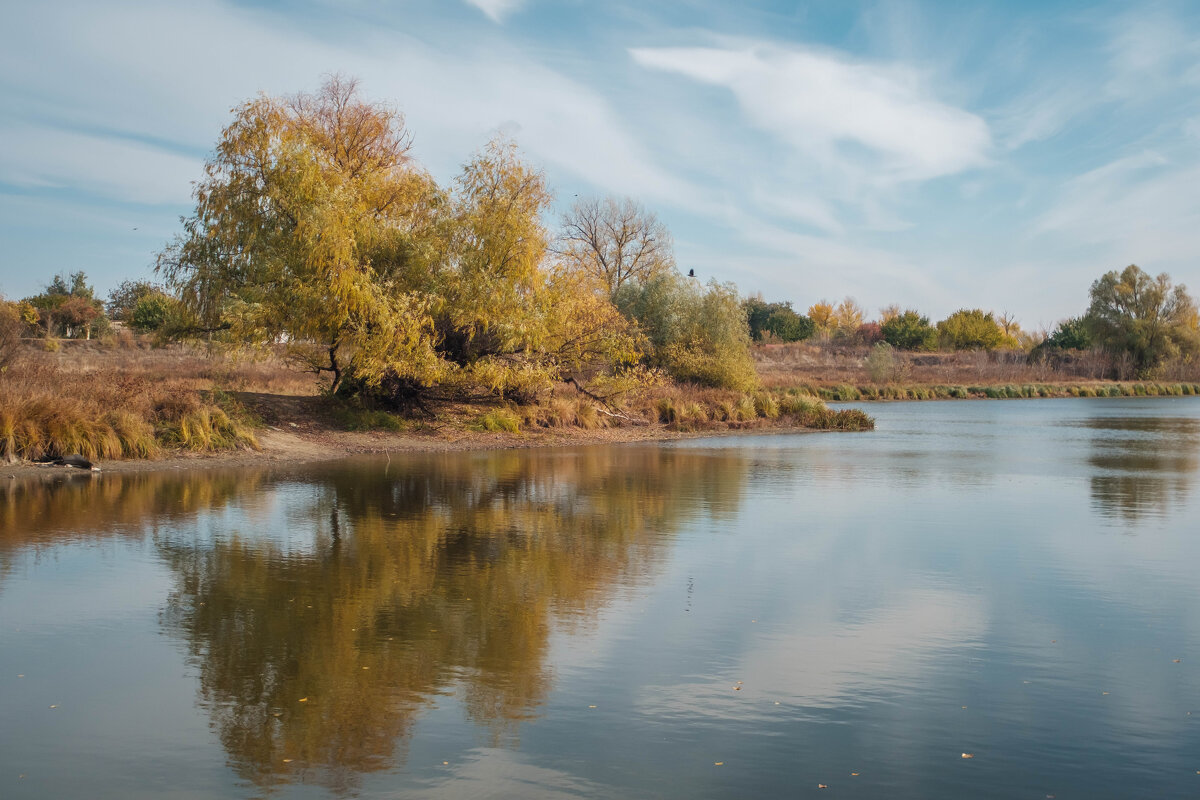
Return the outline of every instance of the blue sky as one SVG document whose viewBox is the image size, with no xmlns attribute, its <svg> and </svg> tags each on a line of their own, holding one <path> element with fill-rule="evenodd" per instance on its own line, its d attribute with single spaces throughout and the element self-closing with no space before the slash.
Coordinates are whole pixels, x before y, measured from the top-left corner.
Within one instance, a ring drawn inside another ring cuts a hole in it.
<svg viewBox="0 0 1200 800">
<path fill-rule="evenodd" d="M 680 266 L 803 309 L 816 300 L 853 296 L 870 312 L 893 302 L 939 318 L 962 306 L 1014 313 L 1026 328 L 1049 326 L 1086 308 L 1088 285 L 1104 272 L 1134 263 L 1200 290 L 1200 3 L 930 2 L 581 2 L 574 0 L 420 0 L 283 3 L 206 0 L 179 2 L 107 2 L 6 3 L 0 50 L 0 291 L 13 299 L 36 292 L 56 273 L 84 269 L 102 294 L 125 278 L 151 278 L 153 259 L 191 207 L 190 190 L 234 105 L 257 94 L 315 90 L 331 71 L 358 77 L 367 98 L 389 101 L 405 113 L 418 159 L 444 181 L 498 130 L 512 136 L 547 175 L 561 212 L 579 195 L 634 196 L 672 227 Z"/>
</svg>

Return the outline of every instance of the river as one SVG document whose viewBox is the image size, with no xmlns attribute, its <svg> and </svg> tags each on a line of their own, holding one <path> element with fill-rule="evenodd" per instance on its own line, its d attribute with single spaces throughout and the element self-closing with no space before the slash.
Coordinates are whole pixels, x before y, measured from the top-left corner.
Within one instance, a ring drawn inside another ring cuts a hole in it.
<svg viewBox="0 0 1200 800">
<path fill-rule="evenodd" d="M 1104 798 L 1200 796 L 1200 398 L 930 402 L 870 405 L 875 433 L 734 436 L 663 444 L 356 459 L 313 466 L 158 473 L 67 474 L 0 485 L 0 798 L 612 797 Z"/>
</svg>

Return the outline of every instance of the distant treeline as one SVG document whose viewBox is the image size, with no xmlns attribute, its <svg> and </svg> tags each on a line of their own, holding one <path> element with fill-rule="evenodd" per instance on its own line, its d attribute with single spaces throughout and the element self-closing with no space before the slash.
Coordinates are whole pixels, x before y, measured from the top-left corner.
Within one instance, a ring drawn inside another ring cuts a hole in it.
<svg viewBox="0 0 1200 800">
<path fill-rule="evenodd" d="M 835 306 L 823 300 L 810 306 L 806 315 L 794 311 L 790 302 L 766 302 L 760 297 L 751 297 L 743 302 L 753 340 L 791 342 L 815 339 L 859 345 L 881 345 L 907 351 L 1024 349 L 1032 360 L 1058 360 L 1073 351 L 1099 350 L 1111 356 L 1115 372 L 1129 372 L 1145 378 L 1153 375 L 1168 362 L 1194 363 L 1200 353 L 1200 332 L 1196 304 L 1183 285 L 1173 286 L 1169 275 L 1150 276 L 1134 264 L 1121 271 L 1109 271 L 1091 285 L 1089 308 L 1081 315 L 1060 322 L 1052 331 L 1025 332 L 1011 315 L 962 308 L 935 324 L 916 310 L 891 306 L 881 309 L 878 321 L 866 321 L 863 309 L 850 297 Z"/>
</svg>

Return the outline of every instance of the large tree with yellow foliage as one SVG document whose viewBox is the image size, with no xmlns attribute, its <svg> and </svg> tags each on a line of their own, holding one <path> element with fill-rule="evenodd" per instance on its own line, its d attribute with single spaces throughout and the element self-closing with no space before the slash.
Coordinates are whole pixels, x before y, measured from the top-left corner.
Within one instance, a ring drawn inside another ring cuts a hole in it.
<svg viewBox="0 0 1200 800">
<path fill-rule="evenodd" d="M 184 220 L 184 233 L 159 256 L 159 269 L 180 295 L 185 316 L 180 329 L 235 343 L 263 346 L 287 342 L 290 352 L 312 368 L 332 375 L 331 388 L 367 393 L 398 403 L 437 388 L 461 396 L 477 393 L 532 396 L 562 377 L 585 377 L 635 360 L 638 355 L 621 317 L 602 296 L 568 297 L 547 267 L 548 235 L 542 222 L 551 197 L 540 172 L 523 162 L 513 144 L 495 140 L 472 158 L 450 188 L 440 187 L 409 155 L 410 136 L 396 110 L 360 99 L 355 82 L 333 77 L 316 93 L 283 98 L 261 96 L 236 108 L 195 191 L 196 212 Z"/>
</svg>

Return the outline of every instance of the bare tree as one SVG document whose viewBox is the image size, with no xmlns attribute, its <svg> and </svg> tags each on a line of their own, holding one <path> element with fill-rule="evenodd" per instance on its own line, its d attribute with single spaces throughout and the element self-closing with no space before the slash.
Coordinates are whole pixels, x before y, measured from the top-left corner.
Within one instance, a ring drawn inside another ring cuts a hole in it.
<svg viewBox="0 0 1200 800">
<path fill-rule="evenodd" d="M 577 202 L 563 220 L 563 229 L 556 250 L 570 268 L 579 270 L 600 280 L 614 296 L 620 286 L 630 280 L 644 280 L 673 269 L 675 265 L 670 232 L 664 224 L 630 198 L 620 199 L 610 197 L 603 199 L 590 199 Z"/>
<path fill-rule="evenodd" d="M 997 319 L 997 323 L 1007 337 L 1011 337 L 1015 340 L 1022 332 L 1021 328 L 1014 315 L 1004 310 Z"/>
</svg>

